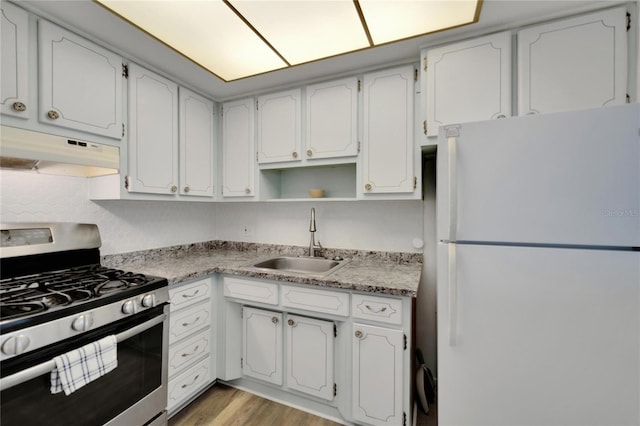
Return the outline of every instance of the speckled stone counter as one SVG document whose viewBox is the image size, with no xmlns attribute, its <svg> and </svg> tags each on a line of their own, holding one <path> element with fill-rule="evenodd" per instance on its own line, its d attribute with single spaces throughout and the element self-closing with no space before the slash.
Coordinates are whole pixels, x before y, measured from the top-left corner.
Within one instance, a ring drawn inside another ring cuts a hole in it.
<svg viewBox="0 0 640 426">
<path fill-rule="evenodd" d="M 339 256 L 350 260 L 347 264 L 325 277 L 277 271 L 265 271 L 250 267 L 250 263 L 278 255 L 300 256 L 305 254 L 305 247 L 286 246 L 218 241 L 207 242 L 113 255 L 102 256 L 102 265 L 150 275 L 166 277 L 171 285 L 217 273 L 305 284 L 323 287 L 330 287 L 385 294 L 416 297 L 422 269 L 422 253 L 399 253 L 330 249 L 323 249 L 323 257 L 332 257 Z"/>
</svg>

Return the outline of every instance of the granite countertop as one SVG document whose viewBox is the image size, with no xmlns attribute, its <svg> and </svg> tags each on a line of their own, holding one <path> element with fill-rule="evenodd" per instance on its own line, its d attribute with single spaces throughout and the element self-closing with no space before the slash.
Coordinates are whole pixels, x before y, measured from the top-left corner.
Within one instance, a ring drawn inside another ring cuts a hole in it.
<svg viewBox="0 0 640 426">
<path fill-rule="evenodd" d="M 411 297 L 416 297 L 422 269 L 422 253 L 398 253 L 367 251 L 324 249 L 323 256 L 330 257 L 339 256 L 349 260 L 343 267 L 324 277 L 278 271 L 266 271 L 253 268 L 247 265 L 258 260 L 280 255 L 298 256 L 305 255 L 305 248 L 301 247 L 218 241 L 208 242 L 128 253 L 103 256 L 102 264 L 106 266 L 144 274 L 168 278 L 169 286 L 218 273 L 320 286 Z"/>
</svg>

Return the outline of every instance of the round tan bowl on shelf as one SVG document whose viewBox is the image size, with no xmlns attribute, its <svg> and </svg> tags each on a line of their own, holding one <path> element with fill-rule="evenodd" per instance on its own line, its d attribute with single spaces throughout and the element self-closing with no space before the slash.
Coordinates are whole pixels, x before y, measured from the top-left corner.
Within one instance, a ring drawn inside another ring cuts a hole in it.
<svg viewBox="0 0 640 426">
<path fill-rule="evenodd" d="M 308 191 L 309 195 L 313 198 L 320 198 L 324 196 L 325 192 L 325 190 L 323 189 L 309 189 Z"/>
</svg>

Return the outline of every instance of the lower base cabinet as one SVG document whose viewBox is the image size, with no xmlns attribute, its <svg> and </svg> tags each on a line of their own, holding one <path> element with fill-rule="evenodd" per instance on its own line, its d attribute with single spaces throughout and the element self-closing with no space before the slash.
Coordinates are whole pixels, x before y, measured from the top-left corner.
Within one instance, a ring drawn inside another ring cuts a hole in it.
<svg viewBox="0 0 640 426">
<path fill-rule="evenodd" d="M 243 318 L 243 328 L 242 341 L 243 339 L 242 373 L 247 376 L 263 380 L 281 386 L 283 377 L 282 368 L 282 313 L 245 307 L 242 314 Z"/>
</svg>

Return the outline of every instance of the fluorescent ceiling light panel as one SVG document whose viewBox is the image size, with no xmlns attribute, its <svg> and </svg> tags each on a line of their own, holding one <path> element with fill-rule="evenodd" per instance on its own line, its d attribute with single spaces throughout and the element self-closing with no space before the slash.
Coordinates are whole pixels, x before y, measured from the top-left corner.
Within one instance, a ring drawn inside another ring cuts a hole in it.
<svg viewBox="0 0 640 426">
<path fill-rule="evenodd" d="M 181 54 L 226 81 L 230 81 L 351 52 L 476 22 L 478 18 L 482 0 L 94 0 Z"/>
<path fill-rule="evenodd" d="M 290 64 L 295 65 L 370 47 L 367 37 L 356 8 L 351 0 L 301 0 L 291 1 L 251 0 L 231 0 L 229 1 L 254 27 Z"/>
<path fill-rule="evenodd" d="M 426 34 L 458 26 L 475 22 L 476 18 L 476 10 L 479 6 L 477 0 L 358 0 L 374 44 L 382 44 Z"/>
</svg>

